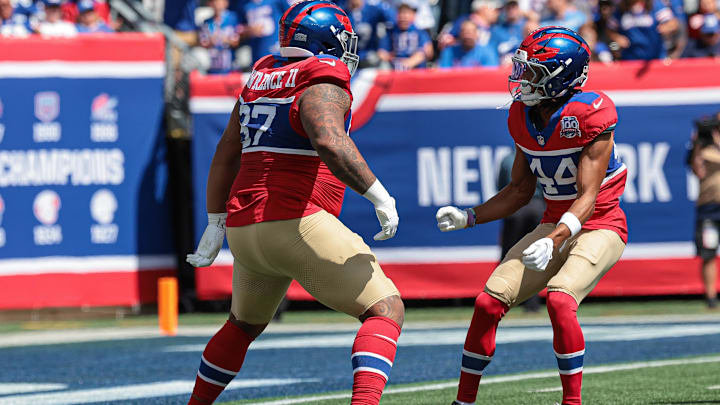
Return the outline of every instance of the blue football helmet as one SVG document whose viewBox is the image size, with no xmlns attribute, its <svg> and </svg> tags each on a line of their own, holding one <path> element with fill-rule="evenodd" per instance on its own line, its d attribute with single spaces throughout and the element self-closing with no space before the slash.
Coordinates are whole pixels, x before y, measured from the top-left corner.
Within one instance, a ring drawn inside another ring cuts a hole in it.
<svg viewBox="0 0 720 405">
<path fill-rule="evenodd" d="M 541 100 L 561 97 L 574 88 L 583 86 L 587 80 L 589 67 L 590 53 L 589 46 L 581 36 L 568 28 L 556 26 L 551 26 L 538 29 L 527 36 L 521 44 L 512 58 L 513 66 L 512 72 L 509 78 L 509 90 L 514 100 L 530 106 L 538 104 Z"/>
<path fill-rule="evenodd" d="M 284 57 L 308 57 L 322 54 L 335 56 L 347 65 L 351 75 L 356 71 L 360 59 L 357 54 L 358 36 L 354 31 L 346 13 L 332 2 L 325 0 L 310 0 L 296 3 L 287 10 L 279 21 L 279 33 L 280 55 Z"/>
</svg>

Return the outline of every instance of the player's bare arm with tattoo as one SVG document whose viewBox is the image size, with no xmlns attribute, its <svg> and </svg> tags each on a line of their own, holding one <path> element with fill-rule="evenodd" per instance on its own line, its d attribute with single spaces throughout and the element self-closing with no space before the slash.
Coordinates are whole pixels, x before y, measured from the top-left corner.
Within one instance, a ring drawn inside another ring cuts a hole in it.
<svg viewBox="0 0 720 405">
<path fill-rule="evenodd" d="M 306 90 L 299 101 L 300 116 L 303 126 L 314 148 L 336 177 L 351 188 L 360 194 L 364 194 L 376 179 L 353 141 L 346 133 L 344 127 L 345 116 L 351 105 L 351 101 L 349 95 L 339 87 L 332 84 L 325 83 L 315 85 Z"/>
<path fill-rule="evenodd" d="M 314 148 L 322 160 L 339 180 L 375 204 L 376 213 L 383 230 L 374 236 L 376 240 L 388 239 L 394 236 L 399 221 L 395 207 L 395 201 L 388 193 L 370 169 L 353 141 L 344 129 L 345 116 L 351 105 L 350 97 L 344 90 L 334 84 L 324 83 L 314 85 L 304 92 L 299 101 L 299 109 L 301 122 Z M 359 317 L 361 321 L 374 316 L 388 317 L 402 326 L 404 319 L 404 306 L 399 296 L 391 296 L 377 303 Z"/>
</svg>

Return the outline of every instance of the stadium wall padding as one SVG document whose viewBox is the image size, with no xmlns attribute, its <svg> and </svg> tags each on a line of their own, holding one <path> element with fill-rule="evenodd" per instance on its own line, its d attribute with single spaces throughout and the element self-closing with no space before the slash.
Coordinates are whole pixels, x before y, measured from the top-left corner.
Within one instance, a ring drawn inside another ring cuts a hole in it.
<svg viewBox="0 0 720 405">
<path fill-rule="evenodd" d="M 441 233 L 436 227 L 434 216 L 438 206 L 452 204 L 463 207 L 482 203 L 496 193 L 497 164 L 513 147 L 506 125 L 509 96 L 507 89 L 508 69 L 473 69 L 394 72 L 367 70 L 358 72 L 352 82 L 354 96 L 352 137 L 377 175 L 396 200 L 401 222 L 395 239 L 377 242 L 371 237 L 379 229 L 372 205 L 349 189 L 340 218 L 372 247 L 387 274 L 394 280 L 404 297 L 413 299 L 474 297 L 480 291 L 499 258 L 499 222 L 457 232 Z M 674 61 L 670 65 L 660 61 L 592 65 L 586 90 L 604 90 L 616 103 L 620 120 L 616 131 L 617 152 L 628 168 L 628 184 L 621 203 L 629 219 L 629 243 L 620 262 L 601 281 L 592 294 L 598 296 L 701 294 L 702 284 L 692 241 L 697 182 L 684 163 L 694 119 L 720 111 L 720 62 L 708 59 Z M 197 241 L 205 225 L 205 184 L 211 156 L 243 84 L 243 77 L 238 74 L 223 77 L 194 75 L 191 82 L 191 109 L 194 119 L 193 163 Z M 218 299 L 230 296 L 232 257 L 225 248 L 211 268 L 196 271 L 197 294 L 200 299 Z M 312 299 L 294 282 L 287 294 L 290 299 Z"/>
<path fill-rule="evenodd" d="M 156 278 L 175 273 L 169 212 L 165 189 L 168 181 L 164 137 L 161 130 L 164 101 L 165 47 L 162 35 L 126 33 L 89 35 L 65 39 L 52 39 L 36 36 L 20 39 L 4 37 L 0 43 L 0 226 L 0 309 L 30 309 L 46 307 L 131 306 L 156 301 Z"/>
</svg>

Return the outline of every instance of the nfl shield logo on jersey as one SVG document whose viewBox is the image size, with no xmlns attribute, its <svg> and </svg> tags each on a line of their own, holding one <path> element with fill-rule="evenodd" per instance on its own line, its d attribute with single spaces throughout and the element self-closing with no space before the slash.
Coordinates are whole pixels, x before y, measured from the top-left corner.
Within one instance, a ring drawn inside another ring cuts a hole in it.
<svg viewBox="0 0 720 405">
<path fill-rule="evenodd" d="M 572 138 L 576 136 L 581 137 L 581 132 L 579 128 L 579 122 L 575 116 L 566 116 L 562 118 L 561 125 L 560 136 L 567 138 Z"/>
<path fill-rule="evenodd" d="M 545 142 L 545 140 L 543 136 L 542 135 L 538 135 L 537 137 L 537 141 L 540 146 L 544 146 Z"/>
</svg>

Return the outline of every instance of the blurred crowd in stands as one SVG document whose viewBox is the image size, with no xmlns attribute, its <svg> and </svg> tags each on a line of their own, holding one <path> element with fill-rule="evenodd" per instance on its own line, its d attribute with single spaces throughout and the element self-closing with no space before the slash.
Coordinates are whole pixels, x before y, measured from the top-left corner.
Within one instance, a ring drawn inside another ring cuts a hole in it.
<svg viewBox="0 0 720 405">
<path fill-rule="evenodd" d="M 720 0 L 373 0 L 335 0 L 348 14 L 359 37 L 359 50 L 362 66 L 404 70 L 430 66 L 444 68 L 452 67 L 495 66 L 509 64 L 513 52 L 528 33 L 542 26 L 561 25 L 579 32 L 591 46 L 593 59 L 605 63 L 622 60 L 674 59 L 684 57 L 720 56 Z M 195 48 L 193 53 L 208 73 L 224 73 L 235 70 L 248 70 L 259 57 L 277 51 L 277 20 L 293 0 L 164 0 L 162 18 L 182 39 Z M 111 19 L 108 4 L 101 0 L 0 0 L 0 35 L 20 36 L 38 33 L 43 35 L 66 36 L 90 32 L 109 32 L 123 28 Z"/>
<path fill-rule="evenodd" d="M 0 0 L 0 36 L 10 36 L 21 37 L 33 34 L 40 34 L 45 36 L 66 37 L 89 33 L 108 33 L 114 31 L 108 3 L 100 0 L 80 0 L 76 1 L 60 0 L 21 0 L 17 1 L 9 0 Z"/>
</svg>

